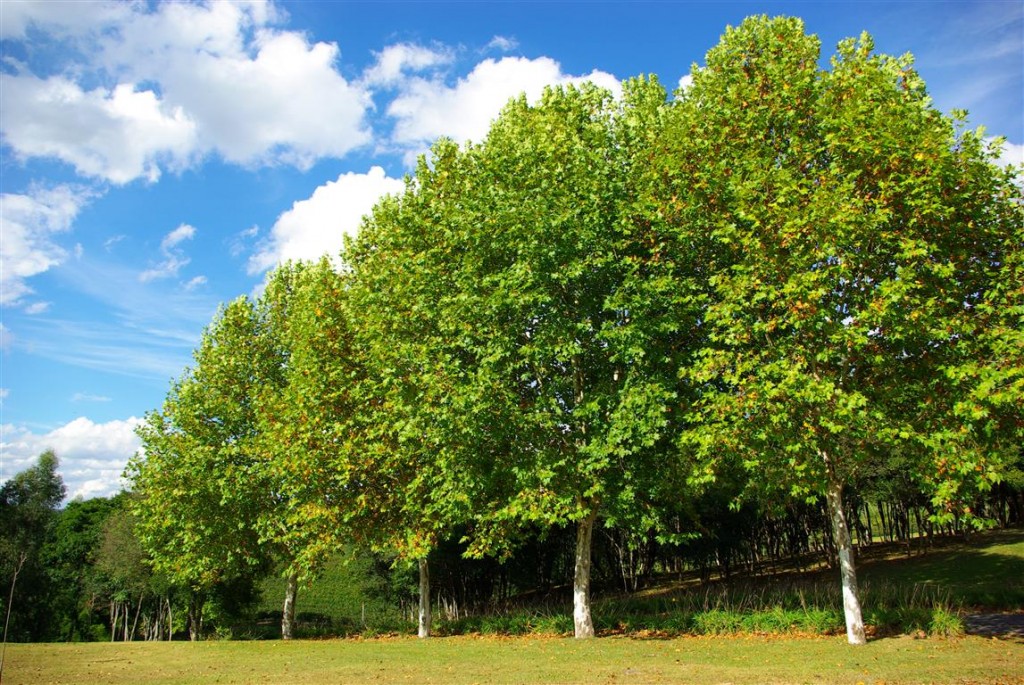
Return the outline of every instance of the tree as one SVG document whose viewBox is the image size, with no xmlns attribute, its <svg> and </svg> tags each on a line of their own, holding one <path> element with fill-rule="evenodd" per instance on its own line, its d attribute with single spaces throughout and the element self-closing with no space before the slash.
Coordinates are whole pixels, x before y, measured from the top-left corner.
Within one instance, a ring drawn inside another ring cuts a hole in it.
<svg viewBox="0 0 1024 685">
<path fill-rule="evenodd" d="M 536 107 L 520 97 L 506 107 L 481 144 L 460 149 L 443 140 L 435 148 L 429 164 L 423 161 L 405 195 L 376 208 L 350 255 L 356 286 L 367 290 L 378 341 L 392 372 L 406 383 L 391 404 L 402 408 L 408 439 L 432 456 L 417 481 L 431 484 L 423 510 L 442 512 L 436 519 L 449 525 L 468 515 L 471 525 L 471 554 L 506 554 L 521 530 L 575 523 L 577 528 L 573 618 L 577 637 L 593 636 L 589 591 L 592 535 L 599 514 L 611 521 L 641 522 L 649 494 L 661 490 L 673 466 L 655 446 L 667 436 L 667 409 L 678 385 L 660 344 L 645 350 L 640 326 L 619 295 L 635 271 L 619 254 L 632 227 L 625 219 L 630 163 L 644 137 L 618 131 L 664 105 L 665 92 L 654 82 L 636 82 L 621 110 L 609 93 L 590 86 L 547 90 Z"/>
<path fill-rule="evenodd" d="M 42 554 L 52 592 L 48 605 L 55 622 L 49 638 L 64 641 L 88 640 L 94 636 L 93 626 L 97 623 L 94 610 L 94 596 L 98 588 L 94 565 L 101 542 L 105 522 L 111 514 L 121 506 L 119 499 L 95 498 L 84 500 L 75 498 L 57 516 L 52 535 L 43 549 Z"/>
<path fill-rule="evenodd" d="M 366 476 L 353 475 L 367 459 L 355 446 L 353 417 L 359 404 L 359 382 L 363 375 L 354 351 L 344 297 L 345 279 L 325 258 L 318 263 L 287 264 L 273 272 L 257 308 L 282 358 L 281 374 L 275 383 L 264 385 L 255 397 L 257 432 L 252 448 L 259 455 L 258 474 L 263 501 L 255 522 L 262 542 L 273 545 L 283 563 L 287 589 L 282 618 L 282 635 L 286 640 L 293 635 L 296 594 L 300 582 L 316 577 L 325 562 L 355 539 L 370 537 L 363 529 L 374 530 L 374 522 L 358 515 L 373 501 Z"/>
<path fill-rule="evenodd" d="M 13 636 L 19 640 L 42 639 L 48 636 L 48 626 L 52 617 L 47 606 L 48 584 L 41 552 L 52 531 L 58 508 L 67 491 L 57 470 L 60 461 L 51 449 L 40 454 L 35 465 L 17 474 L 0 487 L 0 572 L 4 579 L 10 579 L 9 599 L 5 609 L 8 620 L 13 616 Z"/>
<path fill-rule="evenodd" d="M 267 499 L 251 445 L 256 433 L 255 398 L 262 387 L 274 384 L 280 371 L 280 358 L 262 333 L 253 303 L 241 297 L 224 308 L 205 333 L 195 355 L 196 365 L 174 384 L 161 411 L 150 412 L 138 430 L 144 448 L 129 464 L 126 472 L 132 484 L 132 512 L 137 516 L 139 536 L 156 568 L 193 591 L 188 614 L 191 639 L 198 639 L 202 631 L 202 607 L 210 593 L 218 587 L 253 584 L 270 564 L 270 552 L 261 545 L 255 521 Z"/>
<path fill-rule="evenodd" d="M 818 70 L 819 44 L 798 19 L 757 17 L 729 30 L 694 75 L 693 85 L 678 96 L 667 163 L 680 173 L 656 200 L 679 217 L 673 229 L 700 248 L 696 257 L 708 270 L 707 308 L 700 326 L 707 330 L 697 363 L 681 372 L 699 395 L 685 410 L 690 426 L 681 443 L 703 458 L 698 478 L 712 478 L 716 466 L 733 457 L 760 478 L 805 497 L 825 496 L 840 564 L 848 638 L 854 644 L 865 642 L 850 536 L 844 514 L 843 491 L 865 461 L 893 451 L 904 452 L 921 484 L 932 483 L 937 505 L 955 508 L 961 488 L 988 486 L 997 476 L 999 453 L 986 449 L 981 425 L 963 422 L 957 399 L 966 397 L 949 379 L 950 368 L 977 377 L 963 362 L 989 348 L 981 306 L 1015 279 L 1005 255 L 1020 243 L 1021 197 L 1010 175 L 996 168 L 978 133 L 966 131 L 932 107 L 909 56 L 897 58 L 873 54 L 870 36 L 842 41 L 828 71 Z M 1020 368 L 1020 348 L 1011 353 L 1016 375 Z"/>
</svg>

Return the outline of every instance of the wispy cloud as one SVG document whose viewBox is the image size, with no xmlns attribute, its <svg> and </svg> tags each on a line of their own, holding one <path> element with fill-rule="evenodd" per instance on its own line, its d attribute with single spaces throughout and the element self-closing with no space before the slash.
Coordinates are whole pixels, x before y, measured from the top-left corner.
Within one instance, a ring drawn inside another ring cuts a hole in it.
<svg viewBox="0 0 1024 685">
<path fill-rule="evenodd" d="M 55 235 L 69 231 L 78 213 L 98 193 L 79 186 L 59 185 L 51 188 L 35 186 L 22 194 L 3 193 L 0 197 L 0 228 L 2 228 L 3 240 L 0 250 L 0 305 L 18 305 L 34 291 L 28 283 L 30 278 L 45 272 L 67 260 L 67 250 L 56 242 Z M 5 92 L 5 103 L 11 96 Z"/>
<path fill-rule="evenodd" d="M 179 375 L 191 359 L 191 352 L 198 343 L 202 329 L 209 323 L 218 306 L 216 296 L 201 288 L 189 290 L 158 280 L 140 283 L 137 272 L 133 268 L 115 262 L 98 259 L 95 255 L 80 262 L 69 263 L 56 272 L 68 288 L 93 301 L 104 314 L 98 317 L 93 306 L 78 319 L 76 310 L 63 311 L 60 318 L 51 315 L 27 318 L 19 322 L 17 345 L 34 355 L 73 366 L 163 383 Z"/>
<path fill-rule="evenodd" d="M 183 285 L 184 291 L 191 291 L 207 283 L 208 280 L 206 276 L 199 275 L 193 278 Z"/>
<path fill-rule="evenodd" d="M 15 339 L 14 335 L 11 332 L 3 323 L 0 323 L 0 350 L 6 352 L 10 351 L 11 348 Z"/>
<path fill-rule="evenodd" d="M 161 242 L 160 250 L 164 258 L 161 262 L 151 268 L 139 273 L 139 281 L 145 283 L 152 280 L 175 277 L 181 269 L 188 265 L 191 261 L 182 250 L 178 249 L 178 245 L 184 241 L 192 239 L 196 232 L 195 228 L 186 224 L 182 224 L 165 236 Z"/>
<path fill-rule="evenodd" d="M 112 401 L 112 398 L 105 396 L 87 393 L 78 392 L 72 396 L 71 401 L 75 403 L 86 402 L 92 403 L 93 402 L 103 403 Z"/>
<path fill-rule="evenodd" d="M 486 50 L 495 50 L 503 52 L 509 52 L 516 49 L 519 45 L 517 40 L 515 38 L 498 35 L 495 35 L 484 49 Z"/>
<path fill-rule="evenodd" d="M 46 301 L 39 301 L 26 306 L 24 310 L 26 314 L 33 315 L 41 314 L 47 312 L 53 303 Z"/>
</svg>

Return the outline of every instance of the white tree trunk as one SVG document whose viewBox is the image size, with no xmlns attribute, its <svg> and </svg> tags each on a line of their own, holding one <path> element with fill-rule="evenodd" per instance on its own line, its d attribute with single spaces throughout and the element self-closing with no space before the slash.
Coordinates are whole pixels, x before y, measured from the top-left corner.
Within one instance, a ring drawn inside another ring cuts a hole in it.
<svg viewBox="0 0 1024 685">
<path fill-rule="evenodd" d="M 577 639 L 593 638 L 595 633 L 591 612 L 590 597 L 590 582 L 592 535 L 597 512 L 596 508 L 578 523 L 575 562 L 575 569 L 573 591 L 574 613 L 574 634 Z"/>
<path fill-rule="evenodd" d="M 428 563 L 426 558 L 420 558 L 419 563 L 419 611 L 418 638 L 426 638 L 430 637 L 432 621 L 430 603 L 430 584 Z"/>
<path fill-rule="evenodd" d="M 288 640 L 293 639 L 294 635 L 295 622 L 296 602 L 298 587 L 298 579 L 296 574 L 293 573 L 288 575 L 286 583 L 286 590 L 282 614 L 282 640 Z"/>
<path fill-rule="evenodd" d="M 864 645 L 866 641 L 853 556 L 852 543 L 843 507 L 842 487 L 826 457 L 829 468 L 829 480 L 826 492 L 827 503 L 832 523 L 834 538 L 840 564 L 844 612 L 849 645 Z"/>
</svg>

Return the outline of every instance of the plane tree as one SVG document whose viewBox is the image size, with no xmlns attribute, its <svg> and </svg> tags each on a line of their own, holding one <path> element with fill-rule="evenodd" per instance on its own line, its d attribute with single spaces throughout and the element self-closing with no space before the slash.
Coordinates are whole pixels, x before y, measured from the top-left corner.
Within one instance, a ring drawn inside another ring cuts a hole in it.
<svg viewBox="0 0 1024 685">
<path fill-rule="evenodd" d="M 402 379 L 394 404 L 408 410 L 407 439 L 428 455 L 422 477 L 440 522 L 466 522 L 470 554 L 507 554 L 523 531 L 575 524 L 574 620 L 576 637 L 593 636 L 589 591 L 592 535 L 599 516 L 609 521 L 652 526 L 652 497 L 672 481 L 673 461 L 663 449 L 677 382 L 673 365 L 664 362 L 669 346 L 635 323 L 642 287 L 623 294 L 627 281 L 644 277 L 643 270 L 622 257 L 631 242 L 629 169 L 639 154 L 643 116 L 653 118 L 665 102 L 665 91 L 651 79 L 629 84 L 626 98 L 618 103 L 609 92 L 588 85 L 547 90 L 536 105 L 521 97 L 509 103 L 480 143 L 459 148 L 451 142 L 439 142 L 430 161 L 421 163 L 405 195 L 377 207 L 350 253 L 355 279 L 371 298 L 362 309 L 382 348 L 400 356 L 390 372 Z"/>
<path fill-rule="evenodd" d="M 189 623 L 192 640 L 201 636 L 203 605 L 213 591 L 243 590 L 267 573 L 273 562 L 274 547 L 262 544 L 256 522 L 273 510 L 273 492 L 266 481 L 255 446 L 259 426 L 256 417 L 256 398 L 266 388 L 280 385 L 282 357 L 254 303 L 244 296 L 224 306 L 204 333 L 192 366 L 173 384 L 161 410 L 149 412 L 137 430 L 143 447 L 125 469 L 132 493 L 130 509 L 136 515 L 138 536 L 157 570 L 165 572 L 174 581 L 190 589 Z"/>
<path fill-rule="evenodd" d="M 1019 399 L 1009 400 L 1020 381 L 1019 284 L 1019 257 L 1021 196 L 1011 174 L 997 168 L 980 135 L 934 108 L 910 58 L 875 54 L 869 35 L 842 41 L 827 70 L 819 68 L 819 42 L 798 19 L 754 17 L 727 31 L 672 108 L 663 173 L 668 182 L 655 190 L 654 200 L 675 218 L 669 235 L 689 241 L 708 273 L 701 348 L 695 362 L 679 371 L 697 398 L 685 406 L 687 424 L 680 445 L 699 457 L 694 480 L 710 479 L 722 465 L 736 460 L 758 475 L 754 483 L 826 500 L 840 564 L 848 639 L 852 644 L 865 641 L 843 490 L 866 461 L 900 452 L 915 480 L 930 488 L 939 514 L 962 512 L 960 492 L 986 487 L 997 478 L 1001 451 L 990 449 L 993 436 L 1005 444 L 1014 429 L 1010 419 L 986 432 L 984 417 L 1016 415 L 1019 436 Z M 968 400 L 987 387 L 1000 389 L 1004 403 L 982 407 L 972 422 Z M 1014 305 L 1012 318 L 1002 318 L 1005 336 L 984 333 L 1005 303 Z"/>
</svg>

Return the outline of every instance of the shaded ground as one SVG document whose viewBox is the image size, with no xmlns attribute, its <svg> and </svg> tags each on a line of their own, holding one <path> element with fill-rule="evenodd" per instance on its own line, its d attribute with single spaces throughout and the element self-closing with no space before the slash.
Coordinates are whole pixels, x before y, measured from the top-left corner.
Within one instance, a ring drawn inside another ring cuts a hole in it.
<svg viewBox="0 0 1024 685">
<path fill-rule="evenodd" d="M 971 614 L 964 617 L 965 630 L 968 634 L 984 636 L 1004 636 L 1024 639 L 1024 613 L 988 613 L 986 614 Z"/>
</svg>

